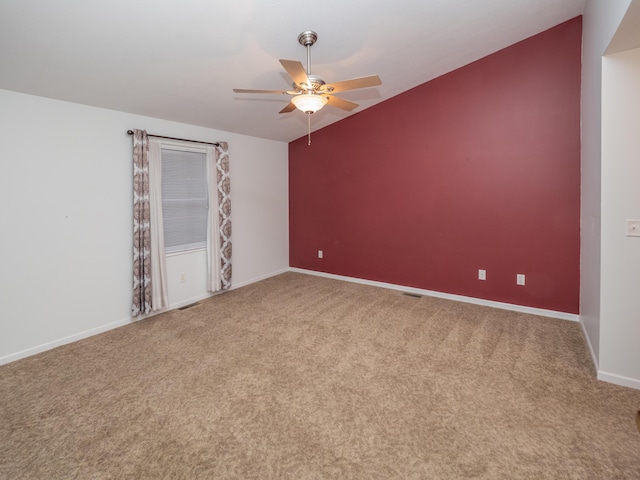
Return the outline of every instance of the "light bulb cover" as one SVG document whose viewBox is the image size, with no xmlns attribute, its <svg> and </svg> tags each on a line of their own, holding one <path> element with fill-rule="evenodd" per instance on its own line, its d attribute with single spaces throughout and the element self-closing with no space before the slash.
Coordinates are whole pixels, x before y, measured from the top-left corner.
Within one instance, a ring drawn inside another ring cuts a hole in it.
<svg viewBox="0 0 640 480">
<path fill-rule="evenodd" d="M 325 97 L 317 94 L 310 93 L 294 96 L 290 101 L 295 105 L 297 109 L 309 114 L 314 113 L 319 110 L 328 103 L 328 99 Z"/>
</svg>

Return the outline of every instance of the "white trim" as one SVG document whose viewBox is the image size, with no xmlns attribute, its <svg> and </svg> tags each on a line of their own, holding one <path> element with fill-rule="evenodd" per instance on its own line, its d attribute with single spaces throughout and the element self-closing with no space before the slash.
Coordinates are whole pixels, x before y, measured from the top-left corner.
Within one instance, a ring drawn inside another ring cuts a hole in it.
<svg viewBox="0 0 640 480">
<path fill-rule="evenodd" d="M 165 251 L 165 258 L 168 258 L 186 254 L 189 254 L 200 251 L 206 251 L 206 246 L 202 246 L 204 247 L 195 248 L 190 250 L 179 251 L 173 252 L 166 252 L 166 248 Z"/>
<path fill-rule="evenodd" d="M 640 379 L 635 379 L 627 377 L 598 370 L 597 375 L 597 379 L 603 381 L 617 385 L 631 388 L 635 389 L 640 390 Z"/>
<path fill-rule="evenodd" d="M 286 268 L 273 272 L 236 284 L 232 284 L 230 290 L 234 290 L 248 285 L 260 281 L 267 279 L 281 274 L 290 271 L 290 268 Z"/>
<path fill-rule="evenodd" d="M 231 291 L 289 271 L 318 276 L 407 292 L 459 301 L 537 315 L 575 321 L 579 320 L 577 315 L 509 304 L 444 293 L 361 279 L 290 267 L 282 269 L 236 284 L 232 284 Z M 0 357 L 0 366 L 9 363 L 70 343 L 126 325 L 209 298 L 222 292 L 208 293 L 170 305 L 168 309 L 163 309 L 150 314 L 134 318 L 126 318 L 49 342 L 8 355 Z M 598 371 L 598 378 L 613 383 L 640 389 L 640 381 Z"/>
<path fill-rule="evenodd" d="M 320 272 L 302 269 L 290 266 L 289 271 L 346 281 L 405 292 L 441 298 L 468 303 L 535 315 L 560 319 L 574 321 L 579 321 L 579 315 L 518 305 L 499 302 L 471 297 L 428 290 L 375 281 L 368 280 Z"/>
<path fill-rule="evenodd" d="M 591 355 L 591 358 L 596 371 L 599 371 L 599 366 L 598 359 L 596 355 L 591 342 L 588 334 L 587 333 L 586 328 L 582 320 L 580 320 L 580 324 L 582 329 L 583 335 L 584 338 L 586 342 Z"/>
<path fill-rule="evenodd" d="M 225 293 L 227 291 L 231 291 L 268 278 L 277 276 L 290 270 L 286 268 L 271 273 L 242 282 L 236 285 L 233 284 L 229 290 L 219 290 L 215 292 L 210 292 L 175 303 L 170 305 L 168 309 L 155 312 L 152 314 L 157 314 L 176 309 L 198 302 L 202 300 Z"/>
<path fill-rule="evenodd" d="M 127 318 L 87 330 L 30 348 L 1 357 L 0 358 L 0 365 L 7 364 L 54 348 L 90 337 L 122 326 L 127 325 L 151 316 L 151 314 L 145 317 Z"/>
<path fill-rule="evenodd" d="M 213 293 L 209 292 L 195 297 L 172 304 L 167 308 L 161 309 L 148 314 L 133 318 L 131 317 L 120 320 L 87 330 L 17 352 L 1 357 L 0 358 L 0 365 L 4 365 L 57 347 L 77 341 L 123 326 L 143 320 L 168 311 L 177 309 L 225 292 L 226 291 L 220 291 Z M 234 285 L 232 284 L 231 290 L 245 286 L 286 272 L 290 269 L 286 268 Z"/>
<path fill-rule="evenodd" d="M 221 292 L 208 292 L 205 294 L 199 295 L 195 297 L 171 304 L 168 309 L 156 312 L 154 314 L 160 313 L 164 313 L 166 311 L 174 310 L 206 299 L 216 295 L 216 294 Z"/>
<path fill-rule="evenodd" d="M 186 151 L 200 153 L 207 153 L 207 149 L 209 145 L 196 142 L 172 140 L 158 138 L 150 135 L 149 140 L 160 144 L 160 148 L 163 149 L 178 151 Z M 198 146 L 194 146 L 194 143 L 199 144 Z"/>
</svg>

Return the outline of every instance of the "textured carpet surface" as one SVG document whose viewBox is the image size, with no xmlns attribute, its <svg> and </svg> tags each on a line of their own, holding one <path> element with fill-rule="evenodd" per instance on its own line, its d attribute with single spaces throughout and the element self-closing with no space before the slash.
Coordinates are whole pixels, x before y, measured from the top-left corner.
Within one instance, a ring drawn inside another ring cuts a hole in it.
<svg viewBox="0 0 640 480">
<path fill-rule="evenodd" d="M 635 417 L 640 401 L 640 391 L 596 381 L 579 324 L 427 297 L 413 298 L 398 292 L 295 273 L 287 273 L 207 300 L 186 310 L 170 312 L 0 367 L 0 479 L 487 479 L 640 479 L 640 438 Z"/>
</svg>

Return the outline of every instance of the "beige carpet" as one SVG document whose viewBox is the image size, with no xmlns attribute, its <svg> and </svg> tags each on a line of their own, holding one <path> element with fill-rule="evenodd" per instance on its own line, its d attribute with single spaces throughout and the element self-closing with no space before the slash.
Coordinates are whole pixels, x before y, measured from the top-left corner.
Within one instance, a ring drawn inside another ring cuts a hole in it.
<svg viewBox="0 0 640 480">
<path fill-rule="evenodd" d="M 0 479 L 455 479 L 459 478 L 640 479 L 640 438 L 635 417 L 640 401 L 640 392 L 596 381 L 579 324 L 425 297 L 413 299 L 398 292 L 293 273 L 287 273 L 208 300 L 187 310 L 174 311 L 0 367 Z"/>
</svg>

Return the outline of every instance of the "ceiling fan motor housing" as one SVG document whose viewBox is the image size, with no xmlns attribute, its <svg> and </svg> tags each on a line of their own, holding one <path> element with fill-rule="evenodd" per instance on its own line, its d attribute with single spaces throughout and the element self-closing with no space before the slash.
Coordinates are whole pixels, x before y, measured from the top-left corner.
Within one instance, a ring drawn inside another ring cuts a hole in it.
<svg viewBox="0 0 640 480">
<path fill-rule="evenodd" d="M 308 75 L 309 84 L 308 87 L 301 85 L 296 84 L 295 82 L 292 84 L 295 89 L 302 92 L 311 90 L 315 92 L 319 90 L 326 83 L 318 76 L 312 75 Z"/>
</svg>

